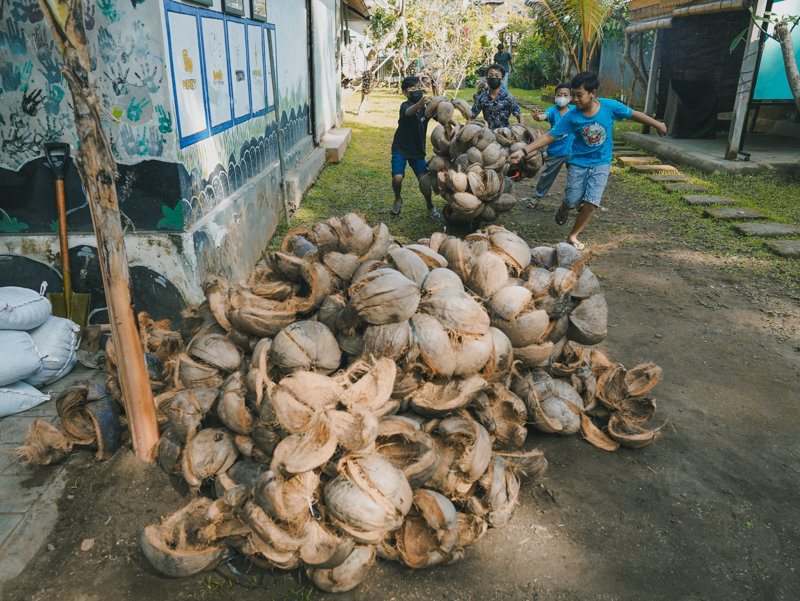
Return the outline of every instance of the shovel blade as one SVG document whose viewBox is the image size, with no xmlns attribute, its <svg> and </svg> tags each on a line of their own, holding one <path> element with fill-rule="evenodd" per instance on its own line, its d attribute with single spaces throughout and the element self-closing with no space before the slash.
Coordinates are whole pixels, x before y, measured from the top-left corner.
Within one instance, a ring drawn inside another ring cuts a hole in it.
<svg viewBox="0 0 800 601">
<path fill-rule="evenodd" d="M 78 325 L 81 329 L 78 335 L 80 337 L 88 322 L 88 318 L 90 310 L 90 295 L 81 293 L 72 293 L 69 313 L 67 310 L 66 298 L 64 293 L 48 293 L 47 296 L 51 303 L 52 309 L 52 315 L 59 317 L 68 318 Z"/>
</svg>

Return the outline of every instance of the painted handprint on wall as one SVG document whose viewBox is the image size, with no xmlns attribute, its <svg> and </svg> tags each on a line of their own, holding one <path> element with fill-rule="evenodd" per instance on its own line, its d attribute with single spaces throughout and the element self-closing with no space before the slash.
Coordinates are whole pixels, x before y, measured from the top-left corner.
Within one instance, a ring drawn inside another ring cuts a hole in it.
<svg viewBox="0 0 800 601">
<path fill-rule="evenodd" d="M 38 70 L 48 82 L 55 84 L 61 83 L 62 76 L 60 63 L 53 57 L 57 56 L 55 52 L 47 51 L 39 54 L 40 65 L 44 68 Z"/>
<path fill-rule="evenodd" d="M 161 133 L 166 134 L 172 132 L 172 123 L 171 112 L 165 110 L 163 106 L 159 105 L 155 107 L 159 117 L 159 124 L 158 129 Z"/>
<path fill-rule="evenodd" d="M 4 67 L 0 71 L 0 82 L 2 82 L 2 86 L 5 90 L 14 91 L 18 89 L 21 85 L 22 80 L 21 75 L 20 68 L 14 66 L 11 62 L 7 62 Z"/>
<path fill-rule="evenodd" d="M 20 26 L 14 21 L 8 18 L 7 23 L 7 32 L 5 36 L 6 43 L 12 53 L 23 57 L 27 51 L 27 45 L 26 38 L 23 31 L 21 31 Z"/>
<path fill-rule="evenodd" d="M 119 19 L 119 16 L 116 10 L 114 0 L 96 0 L 96 4 L 106 18 L 112 23 Z"/>
<path fill-rule="evenodd" d="M 23 112 L 32 117 L 36 115 L 42 102 L 42 91 L 40 88 L 29 93 L 23 93 L 21 107 Z"/>
<path fill-rule="evenodd" d="M 141 74 L 139 71 L 135 72 L 137 79 L 147 88 L 150 93 L 156 93 L 160 88 L 163 81 L 163 75 L 159 75 L 159 70 L 157 65 L 153 65 L 151 70 L 151 66 L 149 63 L 145 63 L 140 67 Z M 155 80 L 158 75 L 158 81 Z"/>
<path fill-rule="evenodd" d="M 49 83 L 46 84 L 46 96 L 43 103 L 43 107 L 48 115 L 58 115 L 60 112 L 60 105 L 65 94 L 63 90 L 60 86 Z"/>
<path fill-rule="evenodd" d="M 149 99 L 142 99 L 138 102 L 136 102 L 136 97 L 133 97 L 127 110 L 127 116 L 130 121 L 134 122 L 138 122 L 141 118 L 144 107 L 151 103 Z"/>
<path fill-rule="evenodd" d="M 98 39 L 98 43 L 101 55 L 104 61 L 110 63 L 115 62 L 116 58 L 116 50 L 117 46 L 116 43 L 106 28 L 102 26 L 99 28 Z"/>
<path fill-rule="evenodd" d="M 87 4 L 85 7 L 84 18 L 84 23 L 86 31 L 91 31 L 94 27 L 96 22 L 95 17 L 96 10 L 95 5 L 91 5 Z"/>
<path fill-rule="evenodd" d="M 114 92 L 117 96 L 128 95 L 128 89 L 126 84 L 128 83 L 127 78 L 130 68 L 126 69 L 123 74 L 121 67 L 118 73 L 114 67 L 115 66 L 110 66 L 108 71 L 106 71 L 105 76 L 111 81 Z"/>
</svg>

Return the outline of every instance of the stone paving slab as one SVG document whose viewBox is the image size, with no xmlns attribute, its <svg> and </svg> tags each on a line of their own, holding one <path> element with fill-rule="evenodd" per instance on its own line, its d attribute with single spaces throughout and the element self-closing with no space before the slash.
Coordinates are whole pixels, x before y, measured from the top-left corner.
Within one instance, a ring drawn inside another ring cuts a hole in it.
<svg viewBox="0 0 800 601">
<path fill-rule="evenodd" d="M 681 174 L 660 174 L 658 175 L 651 175 L 647 176 L 649 180 L 656 182 L 690 182 L 691 178 L 685 175 Z"/>
<path fill-rule="evenodd" d="M 785 236 L 800 235 L 800 228 L 787 224 L 771 222 L 765 223 L 741 223 L 734 226 L 737 231 L 748 236 L 767 238 L 775 238 Z"/>
<path fill-rule="evenodd" d="M 46 487 L 49 481 L 43 481 L 39 483 L 30 484 L 31 477 L 27 474 L 20 475 L 4 475 L 0 476 L 0 504 L 3 514 L 10 513 L 25 513 L 29 508 L 38 498 L 41 493 Z"/>
<path fill-rule="evenodd" d="M 711 195 L 698 195 L 687 194 L 682 196 L 682 197 L 689 205 L 696 206 L 722 205 L 723 204 L 735 204 L 739 202 L 738 200 L 726 197 Z"/>
<path fill-rule="evenodd" d="M 623 148 L 621 149 L 613 151 L 613 157 L 644 157 L 649 156 L 643 152 L 638 150 L 628 149 Z"/>
<path fill-rule="evenodd" d="M 13 514 L 0 514 L 0 546 L 8 536 L 20 522 L 23 518 L 23 514 L 19 513 Z"/>
<path fill-rule="evenodd" d="M 661 160 L 656 157 L 641 156 L 637 157 L 625 156 L 618 158 L 618 162 L 622 164 L 627 166 L 636 165 L 657 165 L 661 164 Z"/>
<path fill-rule="evenodd" d="M 658 165 L 652 164 L 654 165 L 631 165 L 630 169 L 637 173 L 679 173 L 678 169 L 673 166 L 669 165 L 658 164 Z"/>
<path fill-rule="evenodd" d="M 697 184 L 675 183 L 670 183 L 662 182 L 662 186 L 666 191 L 673 192 L 706 192 L 710 190 L 707 186 Z"/>
<path fill-rule="evenodd" d="M 800 259 L 800 241 L 794 240 L 775 240 L 771 241 L 767 241 L 766 244 L 774 253 L 782 257 Z"/>
<path fill-rule="evenodd" d="M 743 208 L 713 208 L 704 210 L 704 215 L 720 220 L 724 220 L 769 219 L 767 215 L 757 209 Z"/>
</svg>

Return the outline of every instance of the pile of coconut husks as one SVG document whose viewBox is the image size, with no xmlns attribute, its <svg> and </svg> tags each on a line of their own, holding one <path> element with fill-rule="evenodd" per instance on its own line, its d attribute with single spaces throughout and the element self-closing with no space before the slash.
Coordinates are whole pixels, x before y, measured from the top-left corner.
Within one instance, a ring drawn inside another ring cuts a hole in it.
<svg viewBox="0 0 800 601">
<path fill-rule="evenodd" d="M 518 503 L 520 483 L 543 476 L 548 464 L 540 451 L 523 449 L 530 426 L 543 432 L 582 436 L 601 449 L 638 448 L 655 440 L 659 431 L 642 428 L 657 408 L 647 393 L 657 383 L 661 369 L 650 363 L 627 370 L 592 347 L 606 337 L 607 306 L 597 280 L 578 251 L 568 244 L 531 248 L 511 231 L 493 226 L 462 239 L 439 233 L 406 247 L 392 241 L 386 225 L 368 226 L 358 215 L 350 214 L 305 228 L 295 228 L 284 237 L 280 252 L 267 252 L 240 286 L 211 277 L 203 284 L 207 300 L 186 313 L 190 340 L 159 368 L 164 345 L 174 352 L 176 336 L 163 323 L 147 332 L 148 365 L 152 366 L 161 431 L 157 460 L 167 473 L 179 475 L 199 494 L 185 508 L 141 532 L 141 549 L 155 568 L 175 578 L 210 569 L 237 553 L 264 567 L 290 570 L 303 567 L 317 587 L 330 592 L 347 591 L 360 584 L 377 556 L 417 569 L 457 561 L 489 528 L 506 526 Z M 86 407 L 103 393 L 88 389 L 71 406 L 87 413 L 81 424 L 89 438 L 93 419 Z M 108 387 L 117 398 L 114 375 Z"/>
<path fill-rule="evenodd" d="M 510 154 L 525 147 L 543 134 L 543 130 L 518 124 L 493 130 L 482 119 L 473 119 L 471 109 L 465 101 L 458 99 L 450 101 L 444 97 L 436 97 L 427 105 L 426 116 L 434 118 L 439 122 L 430 136 L 434 154 L 427 163 L 428 172 L 420 178 L 420 187 L 426 196 L 435 192 L 447 202 L 442 213 L 447 220 L 456 222 L 493 223 L 501 214 L 514 208 L 517 200 L 512 193 L 514 181 L 535 176 L 543 166 L 543 153 L 537 150 L 526 155 L 518 165 L 512 165 L 506 161 Z M 467 120 L 465 124 L 458 123 L 453 117 L 456 110 Z"/>
</svg>

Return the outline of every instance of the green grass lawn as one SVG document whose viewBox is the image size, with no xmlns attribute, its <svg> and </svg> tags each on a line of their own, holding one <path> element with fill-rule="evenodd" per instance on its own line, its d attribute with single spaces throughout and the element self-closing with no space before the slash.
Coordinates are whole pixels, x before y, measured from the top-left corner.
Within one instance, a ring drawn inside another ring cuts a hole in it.
<svg viewBox="0 0 800 601">
<path fill-rule="evenodd" d="M 539 104 L 545 104 L 548 106 L 550 105 L 546 103 L 542 103 L 541 97 L 542 95 L 541 90 L 536 89 L 532 90 L 526 90 L 518 88 L 509 88 L 508 92 L 516 98 L 525 100 Z M 476 88 L 464 88 L 458 92 L 457 97 L 465 100 L 472 104 L 473 102 L 473 96 L 476 92 Z"/>
</svg>

